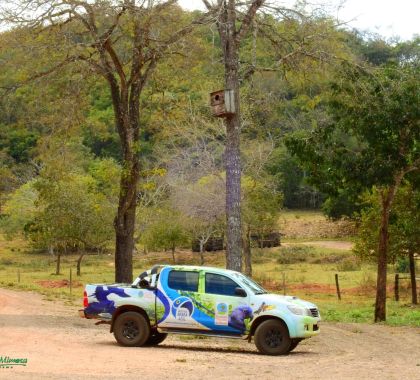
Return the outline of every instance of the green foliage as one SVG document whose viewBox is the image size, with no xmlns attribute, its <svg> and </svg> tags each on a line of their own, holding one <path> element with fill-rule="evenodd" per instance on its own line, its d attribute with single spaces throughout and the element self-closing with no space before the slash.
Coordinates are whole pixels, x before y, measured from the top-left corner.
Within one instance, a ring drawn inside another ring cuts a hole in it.
<svg viewBox="0 0 420 380">
<path fill-rule="evenodd" d="M 408 273 L 409 271 L 409 258 L 407 257 L 398 257 L 396 263 L 396 268 L 395 268 L 398 273 Z"/>
<path fill-rule="evenodd" d="M 322 195 L 314 188 L 305 182 L 305 174 L 299 165 L 297 158 L 292 156 L 288 150 L 282 145 L 274 150 L 267 164 L 267 172 L 272 176 L 278 190 L 284 197 L 283 203 L 284 207 L 294 209 L 299 208 L 308 209 L 319 208 L 323 199 Z"/>
<path fill-rule="evenodd" d="M 35 148 L 37 140 L 39 136 L 33 131 L 28 130 L 21 126 L 13 129 L 9 129 L 4 125 L 0 125 L 0 151 L 2 151 L 9 155 L 17 164 L 22 163 L 26 163 L 33 155 L 33 149 Z"/>
<path fill-rule="evenodd" d="M 34 221 L 36 213 L 36 202 L 38 198 L 38 194 L 36 190 L 34 180 L 23 185 L 14 192 L 6 203 L 3 208 L 4 218 L 0 221 L 0 225 L 8 238 L 11 239 L 16 236 L 27 234 L 31 225 Z"/>
<path fill-rule="evenodd" d="M 333 84 L 328 104 L 333 121 L 325 125 L 319 125 L 309 132 L 300 132 L 288 138 L 286 142 L 287 146 L 298 158 L 310 175 L 309 181 L 333 199 L 345 198 L 354 203 L 363 191 L 374 186 L 387 186 L 393 182 L 397 173 L 408 168 L 419 159 L 420 151 L 418 147 L 420 136 L 419 94 L 420 72 L 415 63 L 408 63 L 398 67 L 394 66 L 383 68 L 372 73 L 368 73 L 350 69 L 341 73 L 341 78 Z M 342 212 L 352 212 L 354 208 L 343 207 Z M 338 206 L 344 202 L 335 202 Z"/>
<path fill-rule="evenodd" d="M 114 113 L 110 96 L 109 91 L 103 80 L 99 80 L 91 89 L 90 94 L 90 108 L 85 122 L 87 126 L 82 130 L 83 138 L 83 142 L 96 157 L 112 158 L 118 162 L 121 160 L 121 145 L 117 131 L 115 130 L 114 119 Z"/>
<path fill-rule="evenodd" d="M 381 36 L 375 34 L 371 35 L 358 31 L 352 31 L 350 32 L 345 32 L 343 36 L 347 44 L 355 54 L 365 61 L 372 65 L 377 66 L 386 65 L 390 63 L 396 63 L 411 60 L 415 57 L 419 58 L 419 46 L 420 38 L 416 35 L 412 40 L 396 43 L 391 43 L 387 41 Z"/>
<path fill-rule="evenodd" d="M 353 217 L 359 213 L 361 209 L 358 194 L 353 192 L 350 187 L 343 189 L 337 189 L 336 195 L 328 197 L 322 205 L 322 209 L 325 215 L 334 220 L 338 220 L 344 216 Z"/>
<path fill-rule="evenodd" d="M 38 210 L 33 223 L 29 229 L 28 234 L 35 245 L 42 247 L 53 247 L 62 250 L 78 247 L 90 249 L 103 247 L 107 243 L 112 240 L 113 232 L 112 222 L 116 207 L 106 199 L 105 195 L 97 192 L 94 180 L 90 176 L 73 174 L 62 180 L 52 182 L 48 179 L 39 179 L 35 185 L 39 193 Z"/>
<path fill-rule="evenodd" d="M 310 258 L 314 256 L 314 252 L 313 247 L 307 246 L 291 246 L 289 247 L 285 247 L 280 250 L 279 258 L 277 258 L 277 263 L 282 264 L 293 264 L 305 262 L 309 261 Z"/>
<path fill-rule="evenodd" d="M 185 224 L 186 222 L 180 213 L 169 208 L 161 208 L 163 209 L 155 208 L 153 214 L 153 216 L 147 227 L 147 228 L 140 238 L 140 242 L 146 246 L 150 250 L 170 250 L 174 253 L 175 249 L 184 245 L 190 241 Z"/>
<path fill-rule="evenodd" d="M 242 209 L 243 221 L 253 233 L 263 234 L 277 229 L 282 200 L 282 194 L 275 189 L 269 178 L 260 178 L 257 180 L 247 176 L 242 176 L 242 188 L 243 196 Z"/>
<path fill-rule="evenodd" d="M 361 260 L 355 257 L 349 256 L 340 261 L 337 265 L 337 270 L 340 271 L 344 272 L 351 271 L 357 271 L 361 269 Z"/>
<path fill-rule="evenodd" d="M 1 226 L 8 236 L 23 235 L 29 239 L 35 247 L 56 249 L 63 251 L 76 248 L 89 249 L 98 249 L 113 240 L 113 218 L 115 213 L 116 197 L 116 177 L 119 171 L 118 166 L 111 160 L 102 161 L 98 160 L 93 161 L 89 168 L 91 173 L 85 172 L 83 166 L 87 161 L 82 147 L 72 140 L 62 143 L 53 139 L 49 141 L 49 148 L 44 153 L 44 166 L 39 176 L 35 179 L 23 185 L 14 192 L 3 208 L 4 215 Z M 61 155 L 56 155 L 58 150 Z"/>
<path fill-rule="evenodd" d="M 97 159 L 93 160 L 89 163 L 88 172 L 93 178 L 95 181 L 96 190 L 105 195 L 110 199 L 114 199 L 116 201 L 119 191 L 119 183 L 121 168 L 112 158 L 105 158 L 103 159 Z"/>
<path fill-rule="evenodd" d="M 397 268 L 405 269 L 407 257 L 409 253 L 417 252 L 420 245 L 420 216 L 418 211 L 420 208 L 420 194 L 418 190 L 414 190 L 410 184 L 404 184 L 397 193 L 390 216 L 389 237 L 389 251 L 388 258 L 390 263 L 397 261 Z M 380 217 L 380 197 L 377 189 L 373 189 L 372 193 L 366 193 L 363 198 L 365 206 L 361 213 L 359 233 L 356 241 L 354 250 L 357 255 L 363 259 L 372 261 L 376 259 L 377 253 L 377 242 L 379 234 Z"/>
</svg>

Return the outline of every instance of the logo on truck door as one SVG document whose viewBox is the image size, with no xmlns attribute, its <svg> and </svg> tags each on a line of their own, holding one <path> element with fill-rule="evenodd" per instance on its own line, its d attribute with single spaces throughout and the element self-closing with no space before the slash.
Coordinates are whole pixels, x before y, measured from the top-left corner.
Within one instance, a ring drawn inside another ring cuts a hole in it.
<svg viewBox="0 0 420 380">
<path fill-rule="evenodd" d="M 215 314 L 215 325 L 228 325 L 228 320 L 229 322 L 228 316 L 229 308 L 227 304 L 223 302 L 219 302 L 221 303 L 216 303 Z"/>
<path fill-rule="evenodd" d="M 194 306 L 192 301 L 189 297 L 182 296 L 175 299 L 172 304 L 172 313 L 175 318 L 180 321 L 184 321 L 188 319 L 192 316 L 194 310 Z"/>
</svg>

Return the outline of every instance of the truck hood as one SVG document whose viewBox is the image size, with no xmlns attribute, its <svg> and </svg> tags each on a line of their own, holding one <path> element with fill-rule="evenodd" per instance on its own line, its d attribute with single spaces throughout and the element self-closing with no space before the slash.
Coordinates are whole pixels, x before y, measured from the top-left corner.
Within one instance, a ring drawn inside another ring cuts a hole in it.
<svg viewBox="0 0 420 380">
<path fill-rule="evenodd" d="M 297 297 L 293 296 L 273 294 L 263 294 L 255 295 L 255 301 L 260 303 L 265 302 L 268 306 L 269 304 L 276 305 L 280 304 L 283 305 L 294 304 L 308 309 L 313 308 L 318 308 L 315 304 L 301 299 Z"/>
</svg>

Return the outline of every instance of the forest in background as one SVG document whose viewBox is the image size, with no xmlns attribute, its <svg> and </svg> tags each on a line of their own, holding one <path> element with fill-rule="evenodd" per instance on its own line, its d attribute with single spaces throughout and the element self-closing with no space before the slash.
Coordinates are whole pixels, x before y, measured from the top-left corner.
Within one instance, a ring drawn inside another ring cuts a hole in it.
<svg viewBox="0 0 420 380">
<path fill-rule="evenodd" d="M 418 96 L 407 99 L 411 130 L 408 161 L 414 162 L 419 153 L 418 84 L 419 38 L 404 42 L 385 40 L 379 36 L 365 35 L 336 26 L 332 20 L 321 13 L 305 24 L 290 18 L 265 20 L 283 39 L 276 49 L 266 34 L 254 32 L 246 37 L 241 47 L 242 171 L 242 211 L 244 234 L 250 240 L 251 233 L 263 235 L 277 230 L 281 208 L 321 208 L 330 218 L 353 217 L 361 223 L 360 236 L 356 250 L 362 257 L 375 256 L 381 215 L 381 172 L 370 173 L 368 166 L 360 167 L 359 163 L 370 159 L 374 166 L 387 171 L 398 159 L 393 162 L 392 141 L 398 147 L 398 139 L 378 133 L 371 137 L 373 149 L 365 151 L 359 135 L 331 127 L 341 123 L 337 115 L 343 115 L 344 94 L 336 88 L 348 84 L 350 100 L 358 96 L 357 88 L 350 86 L 356 82 L 368 89 L 369 81 L 363 82 L 363 73 L 368 71 L 391 82 L 407 83 L 406 92 Z M 47 36 L 22 27 L 3 32 L 0 36 L 0 89 L 0 211 L 2 228 L 7 236 L 24 236 L 34 247 L 58 255 L 77 251 L 86 252 L 103 250 L 114 243 L 114 220 L 118 204 L 122 149 L 115 127 L 111 96 L 104 79 L 78 62 L 53 70 L 67 52 L 54 44 L 54 29 Z M 137 151 L 141 167 L 137 201 L 135 239 L 137 248 L 155 250 L 191 246 L 191 241 L 197 239 L 202 247 L 212 236 L 223 236 L 225 228 L 225 194 L 224 147 L 226 136 L 223 123 L 212 116 L 209 104 L 209 92 L 223 88 L 223 68 L 218 36 L 210 25 L 196 27 L 166 58 L 161 60 L 140 97 L 140 135 Z M 414 255 L 419 246 L 419 214 L 418 171 L 410 170 L 401 181 L 390 220 L 390 262 L 401 256 Z M 171 27 L 196 16 L 196 12 L 187 12 L 174 7 Z M 403 110 L 404 92 L 398 90 L 393 102 L 401 101 L 394 108 Z M 376 119 L 366 120 L 367 128 L 390 116 L 385 112 Z M 357 113 L 347 116 L 356 124 L 360 104 L 354 103 L 351 108 Z M 376 160 L 375 146 L 381 146 L 384 161 Z M 167 25 L 161 25 L 160 33 L 168 33 Z M 345 176 L 349 171 L 355 173 L 356 179 Z M 399 78 L 394 72 L 408 71 Z M 303 46 L 302 54 L 291 54 Z M 125 55 L 123 43 L 118 53 Z"/>
</svg>

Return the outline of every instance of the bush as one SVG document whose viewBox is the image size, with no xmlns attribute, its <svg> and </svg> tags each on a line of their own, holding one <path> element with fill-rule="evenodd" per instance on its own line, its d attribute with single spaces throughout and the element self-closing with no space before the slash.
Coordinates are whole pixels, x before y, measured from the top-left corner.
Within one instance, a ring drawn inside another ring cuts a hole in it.
<svg viewBox="0 0 420 380">
<path fill-rule="evenodd" d="M 353 256 L 349 256 L 342 260 L 337 266 L 337 270 L 340 271 L 356 271 L 361 269 L 361 262 L 359 258 Z"/>
<path fill-rule="evenodd" d="M 326 255 L 319 257 L 317 257 L 311 260 L 311 263 L 316 264 L 334 264 L 342 262 L 345 259 L 349 257 L 343 254 L 328 254 L 330 255 Z"/>
<path fill-rule="evenodd" d="M 270 252 L 270 251 L 258 248 L 252 250 L 252 262 L 255 264 L 262 264 L 271 261 L 274 255 L 274 252 Z"/>
<path fill-rule="evenodd" d="M 399 273 L 408 273 L 409 271 L 409 261 L 408 257 L 400 257 L 397 259 L 396 266 L 396 272 Z"/>
<path fill-rule="evenodd" d="M 0 264 L 2 265 L 6 265 L 6 266 L 15 264 L 16 263 L 12 260 L 7 258 L 4 258 L 0 259 Z"/>
<path fill-rule="evenodd" d="M 306 262 L 312 257 L 314 256 L 314 248 L 310 246 L 293 246 L 289 247 L 285 247 L 280 250 L 280 255 L 277 259 L 277 263 L 282 264 L 293 264 L 297 263 Z"/>
</svg>

